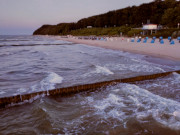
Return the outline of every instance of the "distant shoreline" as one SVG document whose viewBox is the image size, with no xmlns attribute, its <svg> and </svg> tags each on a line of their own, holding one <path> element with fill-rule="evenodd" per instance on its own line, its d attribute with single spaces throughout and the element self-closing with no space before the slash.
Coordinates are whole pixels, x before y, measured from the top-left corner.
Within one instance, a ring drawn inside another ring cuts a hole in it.
<svg viewBox="0 0 180 135">
<path fill-rule="evenodd" d="M 80 44 L 84 44 L 94 46 L 110 49 L 117 50 L 125 51 L 133 53 L 147 55 L 155 57 L 164 58 L 166 59 L 180 61 L 180 44 L 175 38 L 175 43 L 174 45 L 170 45 L 169 41 L 166 39 L 164 39 L 164 44 L 160 44 L 158 39 L 157 38 L 154 44 L 150 43 L 151 39 L 148 40 L 147 43 L 143 43 L 143 41 L 141 41 L 141 43 L 134 42 L 130 42 L 129 40 L 130 38 L 113 37 L 106 41 L 95 40 L 91 40 L 79 39 L 76 37 L 71 37 L 65 38 L 58 36 L 56 37 L 60 40 L 72 42 Z"/>
</svg>

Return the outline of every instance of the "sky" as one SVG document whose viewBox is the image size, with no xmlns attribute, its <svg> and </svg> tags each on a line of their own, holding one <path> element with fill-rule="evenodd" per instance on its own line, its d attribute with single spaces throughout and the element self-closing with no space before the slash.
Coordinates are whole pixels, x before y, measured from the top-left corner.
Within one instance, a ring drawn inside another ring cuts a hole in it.
<svg viewBox="0 0 180 135">
<path fill-rule="evenodd" d="M 148 3 L 154 0 L 0 0 L 0 35 L 30 35 L 38 28 L 44 24 L 49 24 L 53 25 L 64 22 L 76 22 L 81 19 L 95 15 L 101 14 L 110 11 L 127 7 L 128 6 L 139 5 L 143 3 Z"/>
</svg>

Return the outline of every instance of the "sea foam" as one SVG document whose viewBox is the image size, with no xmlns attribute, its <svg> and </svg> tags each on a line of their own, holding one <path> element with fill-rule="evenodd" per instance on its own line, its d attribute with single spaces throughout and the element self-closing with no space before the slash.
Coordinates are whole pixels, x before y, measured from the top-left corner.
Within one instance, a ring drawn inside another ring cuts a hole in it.
<svg viewBox="0 0 180 135">
<path fill-rule="evenodd" d="M 1 91 L 0 90 L 0 95 L 1 95 L 7 92 Z"/>
<path fill-rule="evenodd" d="M 96 115 L 100 115 L 102 117 L 107 120 L 110 118 L 111 119 L 115 119 L 125 123 L 129 117 L 133 117 L 142 122 L 152 117 L 157 123 L 159 123 L 164 126 L 171 128 L 171 129 L 180 130 L 180 103 L 176 101 L 159 96 L 152 93 L 145 89 L 139 87 L 139 86 L 131 84 L 120 84 L 114 88 L 112 87 L 110 91 L 104 96 L 100 98 L 95 98 L 93 94 L 91 98 L 90 97 L 86 98 L 87 100 L 87 104 L 92 107 L 94 107 L 95 113 Z M 169 117 L 164 117 L 167 116 Z"/>
<path fill-rule="evenodd" d="M 50 72 L 47 77 L 43 79 L 40 83 L 41 87 L 41 90 L 47 90 L 54 89 L 56 84 L 58 84 L 62 83 L 63 79 L 62 77 L 57 74 L 53 72 Z"/>
<path fill-rule="evenodd" d="M 53 72 L 48 72 L 48 75 L 38 83 L 33 85 L 29 88 L 22 88 L 18 89 L 16 93 L 13 95 L 21 94 L 26 92 L 30 93 L 34 92 L 43 91 L 54 89 L 56 84 L 58 84 L 62 83 L 63 79 L 63 77 L 62 77 L 57 74 Z"/>
<path fill-rule="evenodd" d="M 86 76 L 91 76 L 95 74 L 100 74 L 108 76 L 109 75 L 113 75 L 114 74 L 111 70 L 104 66 L 95 66 L 95 70 L 92 71 L 83 75 L 83 76 L 88 77 Z"/>
<path fill-rule="evenodd" d="M 96 66 L 96 73 L 100 73 L 106 75 L 113 75 L 114 73 L 107 68 L 105 67 L 100 66 Z"/>
</svg>

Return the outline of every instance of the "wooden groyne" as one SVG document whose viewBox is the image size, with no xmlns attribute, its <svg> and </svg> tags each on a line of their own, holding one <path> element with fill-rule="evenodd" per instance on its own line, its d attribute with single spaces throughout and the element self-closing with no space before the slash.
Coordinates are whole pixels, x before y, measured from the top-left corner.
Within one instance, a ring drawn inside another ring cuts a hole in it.
<svg viewBox="0 0 180 135">
<path fill-rule="evenodd" d="M 162 73 L 159 73 L 151 75 L 146 75 L 134 77 L 122 79 L 113 80 L 109 81 L 99 82 L 91 84 L 87 84 L 75 86 L 67 87 L 63 88 L 59 88 L 51 90 L 37 92 L 28 94 L 12 96 L 10 97 L 6 97 L 0 98 L 0 108 L 6 107 L 7 105 L 21 103 L 19 102 L 24 102 L 35 99 L 39 97 L 51 95 L 54 96 L 54 95 L 58 95 L 62 96 L 71 94 L 80 92 L 85 91 L 96 89 L 104 87 L 111 85 L 114 85 L 118 83 L 134 83 L 138 81 L 141 81 L 155 79 L 160 77 L 164 77 L 173 73 L 174 72 L 179 73 L 180 75 L 180 70 L 176 71 Z"/>
</svg>

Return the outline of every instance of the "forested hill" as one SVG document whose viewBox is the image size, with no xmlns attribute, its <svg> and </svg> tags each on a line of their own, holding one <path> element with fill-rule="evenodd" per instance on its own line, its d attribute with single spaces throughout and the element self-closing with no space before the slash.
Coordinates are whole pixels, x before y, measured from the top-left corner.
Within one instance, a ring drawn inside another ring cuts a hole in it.
<svg viewBox="0 0 180 135">
<path fill-rule="evenodd" d="M 159 0 L 155 0 L 154 2 L 143 4 L 139 6 L 137 6 L 127 7 L 122 9 L 111 11 L 107 13 L 89 17 L 88 18 L 84 18 L 80 20 L 76 23 L 62 23 L 55 25 L 44 25 L 38 29 L 32 34 L 37 35 L 63 35 L 70 34 L 72 30 L 80 29 L 85 28 L 88 26 L 97 27 L 117 27 L 122 26 L 137 27 L 141 27 L 142 23 L 146 23 L 148 19 L 152 23 L 164 25 L 168 27 L 177 27 L 177 24 L 180 23 L 180 2 L 175 0 L 164 0 L 166 1 Z"/>
</svg>

